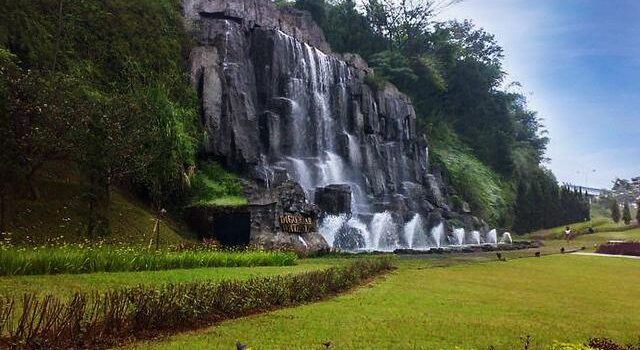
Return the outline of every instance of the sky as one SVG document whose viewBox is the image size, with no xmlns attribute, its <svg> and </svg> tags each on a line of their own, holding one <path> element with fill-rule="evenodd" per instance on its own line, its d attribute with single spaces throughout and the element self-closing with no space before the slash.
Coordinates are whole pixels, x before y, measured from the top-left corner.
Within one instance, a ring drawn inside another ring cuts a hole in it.
<svg viewBox="0 0 640 350">
<path fill-rule="evenodd" d="M 548 164 L 560 182 L 568 182 L 584 186 L 610 188 L 615 177 L 628 178 L 640 176 L 640 19 L 640 0 L 465 0 L 443 10 L 439 15 L 439 20 L 456 19 L 469 19 L 495 36 L 505 53 L 504 68 L 509 75 L 506 81 L 518 81 L 523 85 L 522 92 L 527 96 L 530 108 L 537 111 L 552 138 L 546 155 L 552 159 Z"/>
</svg>

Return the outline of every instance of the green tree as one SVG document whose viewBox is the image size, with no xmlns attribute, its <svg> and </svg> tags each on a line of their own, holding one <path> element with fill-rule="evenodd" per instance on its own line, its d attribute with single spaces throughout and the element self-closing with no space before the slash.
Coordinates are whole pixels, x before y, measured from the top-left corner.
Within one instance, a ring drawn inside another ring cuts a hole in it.
<svg viewBox="0 0 640 350">
<path fill-rule="evenodd" d="M 640 226 L 640 199 L 638 199 L 636 203 L 636 218 L 637 224 L 639 224 Z"/>
<path fill-rule="evenodd" d="M 621 219 L 621 214 L 618 202 L 614 199 L 611 204 L 611 215 L 612 219 L 615 223 L 619 223 Z"/>
<path fill-rule="evenodd" d="M 632 218 L 629 203 L 627 202 L 624 203 L 624 204 L 622 216 L 622 220 L 626 225 L 630 225 Z"/>
</svg>

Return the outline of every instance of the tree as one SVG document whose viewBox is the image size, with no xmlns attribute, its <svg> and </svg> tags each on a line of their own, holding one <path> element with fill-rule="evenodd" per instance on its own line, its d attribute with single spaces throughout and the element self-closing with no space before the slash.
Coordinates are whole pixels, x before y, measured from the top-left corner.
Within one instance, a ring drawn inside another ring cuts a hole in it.
<svg viewBox="0 0 640 350">
<path fill-rule="evenodd" d="M 640 198 L 639 198 L 636 203 L 636 218 L 637 224 L 639 224 L 640 226 Z"/>
<path fill-rule="evenodd" d="M 629 203 L 627 202 L 624 203 L 624 204 L 622 216 L 622 219 L 625 224 L 628 225 L 630 224 L 632 219 Z"/>
<path fill-rule="evenodd" d="M 72 77 L 62 74 L 53 74 L 49 75 L 38 69 L 32 69 L 26 70 L 19 67 L 19 60 L 11 54 L 4 51 L 5 60 L 3 66 L 8 67 L 2 71 L 2 79 L 7 89 L 4 111 L 9 118 L 2 123 L 4 144 L 3 151 L 14 155 L 12 163 L 18 172 L 22 174 L 28 187 L 30 198 L 35 199 L 39 198 L 39 192 L 34 179 L 41 168 L 51 161 L 69 160 L 73 153 L 74 145 L 71 137 L 80 124 L 77 103 L 82 103 L 82 99 L 78 99 L 76 93 L 77 82 Z"/>
<path fill-rule="evenodd" d="M 617 200 L 614 199 L 612 202 L 611 207 L 611 214 L 612 218 L 615 223 L 619 223 L 621 219 L 621 215 L 619 205 L 617 201 Z"/>
</svg>

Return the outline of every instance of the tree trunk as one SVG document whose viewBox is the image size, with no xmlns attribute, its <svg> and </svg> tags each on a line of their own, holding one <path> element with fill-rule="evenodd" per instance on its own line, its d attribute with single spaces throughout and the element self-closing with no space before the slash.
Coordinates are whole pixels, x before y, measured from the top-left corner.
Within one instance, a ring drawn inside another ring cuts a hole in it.
<svg viewBox="0 0 640 350">
<path fill-rule="evenodd" d="M 6 232 L 6 218 L 5 207 L 7 199 L 6 191 L 4 189 L 0 191 L 0 232 Z"/>
</svg>

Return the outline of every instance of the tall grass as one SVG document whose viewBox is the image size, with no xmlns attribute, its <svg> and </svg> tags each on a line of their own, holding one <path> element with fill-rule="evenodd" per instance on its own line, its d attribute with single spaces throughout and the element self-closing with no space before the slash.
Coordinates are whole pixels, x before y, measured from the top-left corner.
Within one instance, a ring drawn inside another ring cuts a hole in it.
<svg viewBox="0 0 640 350">
<path fill-rule="evenodd" d="M 78 293 L 66 301 L 50 296 L 40 298 L 33 295 L 25 295 L 20 303 L 20 310 L 15 310 L 16 301 L 9 299 L 0 299 L 0 348 L 18 345 L 25 348 L 93 348 L 113 345 L 123 338 L 152 335 L 158 332 L 194 328 L 232 318 L 318 300 L 349 289 L 368 279 L 391 269 L 393 264 L 389 257 L 358 260 L 348 265 L 294 275 L 258 278 L 243 281 L 207 282 L 198 282 L 183 284 L 168 284 L 161 287 L 140 287 L 112 291 L 103 295 Z"/>
<path fill-rule="evenodd" d="M 174 252 L 165 250 L 157 251 L 128 247 L 84 247 L 76 245 L 59 247 L 29 248 L 0 248 L 0 275 L 28 275 L 69 273 L 73 274 L 99 272 L 144 271 L 212 267 L 288 266 L 295 265 L 297 256 L 292 252 L 246 251 L 208 251 L 196 250 Z"/>
</svg>

